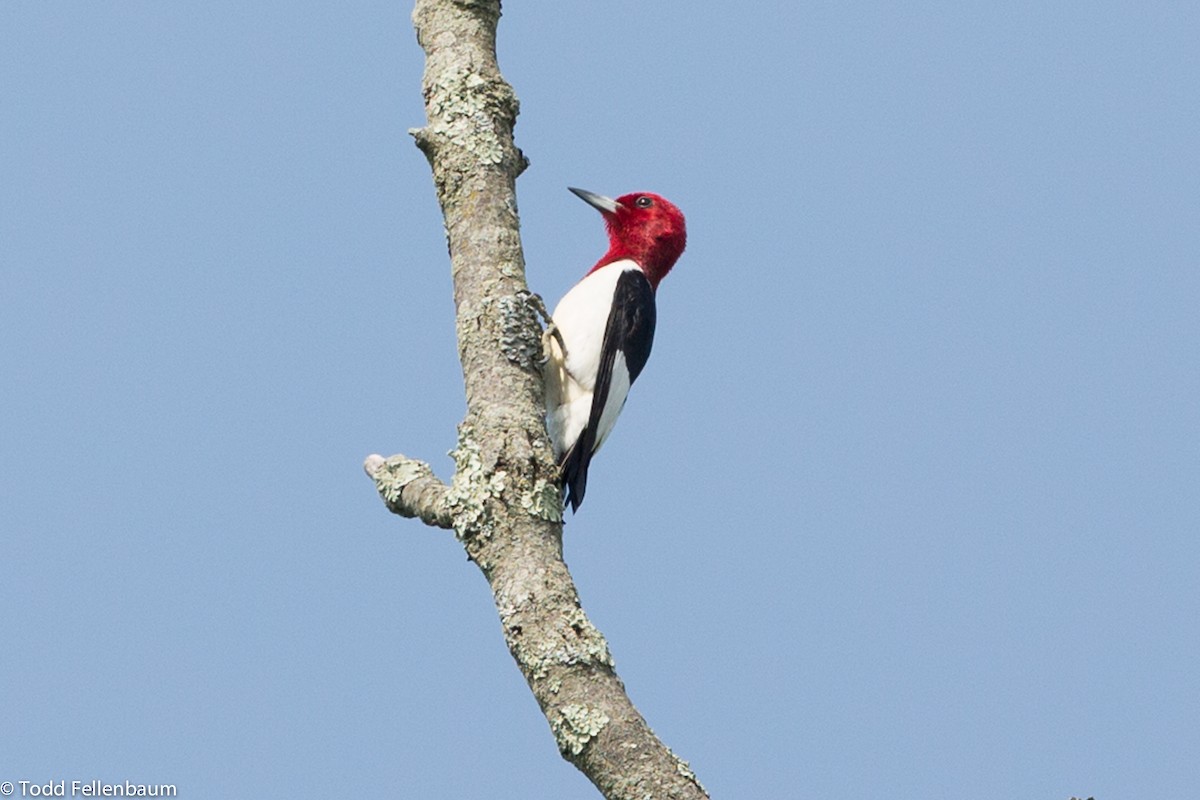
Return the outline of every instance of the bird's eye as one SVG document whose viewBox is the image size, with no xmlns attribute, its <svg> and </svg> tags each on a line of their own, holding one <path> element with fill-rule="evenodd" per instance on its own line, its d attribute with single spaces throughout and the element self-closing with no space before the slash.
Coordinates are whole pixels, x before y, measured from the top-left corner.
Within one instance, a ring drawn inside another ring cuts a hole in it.
<svg viewBox="0 0 1200 800">
<path fill-rule="evenodd" d="M 639 208 L 648 208 L 653 205 L 653 201 L 650 197 L 644 196 L 639 196 L 635 201 L 635 206 Z"/>
</svg>

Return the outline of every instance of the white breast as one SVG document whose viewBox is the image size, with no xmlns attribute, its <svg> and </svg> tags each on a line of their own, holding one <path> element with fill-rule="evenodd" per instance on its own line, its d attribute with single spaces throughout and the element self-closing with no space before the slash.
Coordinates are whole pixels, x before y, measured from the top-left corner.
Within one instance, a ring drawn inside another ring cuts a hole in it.
<svg viewBox="0 0 1200 800">
<path fill-rule="evenodd" d="M 568 351 L 565 360 L 557 342 L 552 342 L 549 362 L 545 370 L 548 423 L 556 456 L 561 456 L 578 438 L 589 418 L 605 331 L 618 278 L 627 269 L 641 270 L 637 264 L 629 260 L 620 260 L 591 273 L 561 298 L 552 315 Z M 630 386 L 629 375 L 622 356 L 618 356 L 596 437 L 596 450 L 610 432 L 623 405 Z"/>
</svg>

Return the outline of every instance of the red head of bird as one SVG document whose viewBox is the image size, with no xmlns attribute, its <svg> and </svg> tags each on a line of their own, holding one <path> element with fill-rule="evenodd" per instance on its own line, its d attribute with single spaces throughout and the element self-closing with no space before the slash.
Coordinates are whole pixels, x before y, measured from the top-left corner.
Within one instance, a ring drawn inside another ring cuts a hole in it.
<svg viewBox="0 0 1200 800">
<path fill-rule="evenodd" d="M 684 250 L 686 243 L 686 226 L 683 214 L 674 204 L 659 195 L 647 192 L 635 192 L 613 199 L 580 189 L 570 188 L 572 192 L 601 212 L 604 217 L 609 238 L 609 250 L 590 271 L 622 259 L 630 259 L 640 265 L 654 289 L 674 265 Z"/>
</svg>

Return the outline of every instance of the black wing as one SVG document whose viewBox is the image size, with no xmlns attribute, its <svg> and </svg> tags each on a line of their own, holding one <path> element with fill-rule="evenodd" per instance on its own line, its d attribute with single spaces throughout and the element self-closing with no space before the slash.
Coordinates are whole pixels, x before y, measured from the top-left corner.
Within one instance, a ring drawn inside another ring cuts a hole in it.
<svg viewBox="0 0 1200 800">
<path fill-rule="evenodd" d="M 603 338 L 599 368 L 587 425 L 570 449 L 563 456 L 560 466 L 564 485 L 568 492 L 566 501 L 575 513 L 583 501 L 589 464 L 596 447 L 597 431 L 610 391 L 617 352 L 623 353 L 631 386 L 646 364 L 651 351 L 656 320 L 654 289 L 640 269 L 628 269 L 619 276 L 615 289 L 612 306 Z"/>
</svg>

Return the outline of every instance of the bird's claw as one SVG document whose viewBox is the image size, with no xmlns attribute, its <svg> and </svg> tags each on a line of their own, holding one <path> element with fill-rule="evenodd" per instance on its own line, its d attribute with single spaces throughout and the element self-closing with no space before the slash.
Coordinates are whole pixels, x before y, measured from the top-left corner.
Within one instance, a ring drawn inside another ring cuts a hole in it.
<svg viewBox="0 0 1200 800">
<path fill-rule="evenodd" d="M 543 354 L 540 363 L 544 365 L 550 360 L 551 355 L 551 339 L 556 340 L 565 360 L 566 350 L 565 344 L 561 332 L 556 324 L 551 320 L 542 334 L 542 348 Z"/>
<path fill-rule="evenodd" d="M 530 291 L 525 299 L 529 304 L 541 317 L 545 321 L 546 326 L 542 334 L 542 348 L 543 354 L 539 363 L 544 364 L 550 360 L 550 342 L 551 336 L 556 340 L 565 358 L 566 348 L 561 332 L 551 316 L 541 296 Z"/>
<path fill-rule="evenodd" d="M 538 294 L 528 290 L 525 290 L 519 293 L 524 295 L 524 300 L 534 311 L 538 313 L 547 324 L 552 324 L 552 319 L 542 297 Z"/>
</svg>

